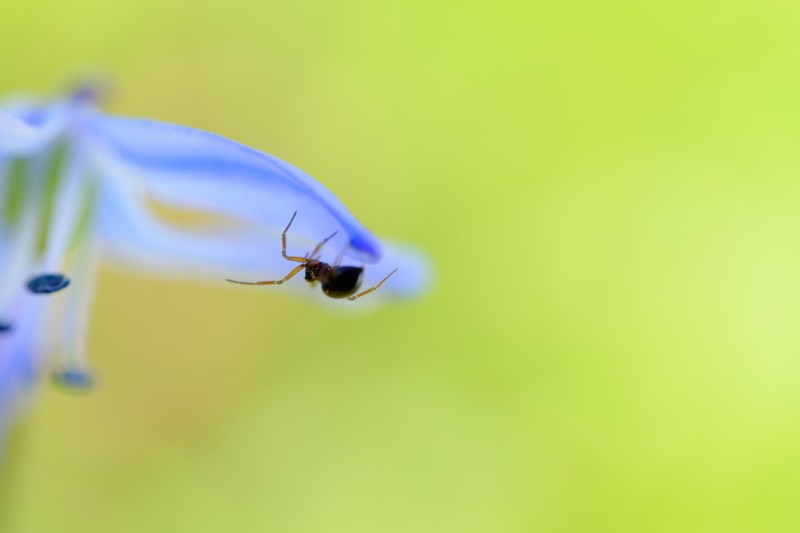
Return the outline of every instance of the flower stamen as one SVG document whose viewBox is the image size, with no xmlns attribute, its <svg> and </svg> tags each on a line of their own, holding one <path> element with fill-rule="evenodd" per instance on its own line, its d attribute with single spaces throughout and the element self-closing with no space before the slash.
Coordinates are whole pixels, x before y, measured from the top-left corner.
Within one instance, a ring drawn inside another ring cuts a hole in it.
<svg viewBox="0 0 800 533">
<path fill-rule="evenodd" d="M 69 368 L 52 373 L 52 379 L 55 384 L 65 389 L 78 392 L 82 392 L 90 390 L 94 385 L 94 379 L 91 373 L 87 370 L 75 367 L 77 368 Z"/>
</svg>

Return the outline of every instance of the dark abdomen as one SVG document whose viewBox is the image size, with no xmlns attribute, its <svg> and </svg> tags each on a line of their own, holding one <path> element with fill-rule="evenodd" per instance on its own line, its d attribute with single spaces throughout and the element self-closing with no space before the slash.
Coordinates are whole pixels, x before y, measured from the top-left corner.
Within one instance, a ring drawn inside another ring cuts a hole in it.
<svg viewBox="0 0 800 533">
<path fill-rule="evenodd" d="M 335 268 L 332 276 L 326 282 L 322 284 L 322 291 L 331 298 L 342 298 L 350 296 L 356 292 L 362 285 L 364 268 L 360 267 L 355 267 L 345 266 Z"/>
</svg>

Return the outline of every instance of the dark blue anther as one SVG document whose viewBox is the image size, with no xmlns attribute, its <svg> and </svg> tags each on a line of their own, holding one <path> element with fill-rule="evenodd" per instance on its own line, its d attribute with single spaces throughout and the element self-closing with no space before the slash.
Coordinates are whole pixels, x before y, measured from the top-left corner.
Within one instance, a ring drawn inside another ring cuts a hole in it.
<svg viewBox="0 0 800 533">
<path fill-rule="evenodd" d="M 94 380 L 92 376 L 88 371 L 75 368 L 71 368 L 57 372 L 52 375 L 52 379 L 56 384 L 68 389 L 76 391 L 87 391 L 92 388 L 94 384 Z"/>
<path fill-rule="evenodd" d="M 6 333 L 11 331 L 13 328 L 11 324 L 7 322 L 0 321 L 0 334 Z"/>
<path fill-rule="evenodd" d="M 43 274 L 30 279 L 27 284 L 27 288 L 34 294 L 48 294 L 59 291 L 67 287 L 70 283 L 70 279 L 61 274 L 56 273 L 52 274 Z"/>
</svg>

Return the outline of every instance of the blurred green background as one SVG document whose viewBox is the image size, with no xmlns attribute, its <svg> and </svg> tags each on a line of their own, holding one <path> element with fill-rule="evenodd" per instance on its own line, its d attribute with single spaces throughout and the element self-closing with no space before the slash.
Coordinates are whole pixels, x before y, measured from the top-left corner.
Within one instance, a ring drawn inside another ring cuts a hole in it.
<svg viewBox="0 0 800 533">
<path fill-rule="evenodd" d="M 619 532 L 800 531 L 800 458 L 800 4 L 783 0 L 739 1 L 474 2 L 262 1 L 193 2 L 53 0 L 2 4 L 0 93 L 49 89 L 87 68 L 106 71 L 119 88 L 110 110 L 204 128 L 281 156 L 324 182 L 373 232 L 417 243 L 431 254 L 438 271 L 428 297 L 365 315 L 342 316 L 291 295 L 176 282 L 104 269 L 91 336 L 91 356 L 102 382 L 89 396 L 72 396 L 44 386 L 33 410 L 17 428 L 0 484 L 0 529 L 13 532 L 265 531 L 284 532 Z"/>
</svg>

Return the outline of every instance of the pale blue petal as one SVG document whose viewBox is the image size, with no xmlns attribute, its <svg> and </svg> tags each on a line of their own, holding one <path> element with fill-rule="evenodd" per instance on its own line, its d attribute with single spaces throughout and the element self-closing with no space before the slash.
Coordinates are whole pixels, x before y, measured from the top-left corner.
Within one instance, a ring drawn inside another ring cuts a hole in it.
<svg viewBox="0 0 800 533">
<path fill-rule="evenodd" d="M 379 292 L 385 290 L 389 293 L 401 298 L 416 298 L 429 291 L 433 284 L 435 273 L 430 257 L 418 247 L 399 241 L 383 238 L 382 242 L 384 246 L 385 252 L 379 265 L 368 267 L 363 288 L 366 288 L 376 283 L 395 268 L 399 270 L 381 288 Z"/>
<path fill-rule="evenodd" d="M 101 195 L 98 231 L 103 241 L 103 252 L 118 264 L 128 268 L 150 271 L 157 275 L 172 275 L 184 279 L 203 280 L 242 290 L 241 286 L 229 284 L 223 279 L 259 280 L 283 278 L 297 263 L 288 262 L 281 256 L 280 229 L 251 227 L 206 233 L 184 231 L 161 222 L 148 211 L 132 191 L 106 182 Z M 424 254 L 409 246 L 389 242 L 382 262 L 367 267 L 364 288 L 376 283 L 395 268 L 400 269 L 380 290 L 369 297 L 370 301 L 413 297 L 428 288 L 430 277 L 430 265 Z M 323 299 L 322 293 L 309 292 L 301 274 L 280 288 L 271 288 L 282 292 L 292 290 Z M 289 251 L 303 256 L 309 249 L 296 245 L 289 235 Z M 335 259 L 336 251 L 331 249 L 321 257 L 331 262 Z M 247 287 L 251 290 L 269 292 L 270 289 Z"/>
<path fill-rule="evenodd" d="M 0 154 L 7 156 L 12 156 L 31 152 L 37 150 L 41 146 L 44 135 L 42 131 L 0 110 Z"/>
<path fill-rule="evenodd" d="M 170 225 L 163 223 L 144 207 L 142 198 L 131 188 L 105 180 L 100 191 L 97 218 L 97 232 L 102 244 L 101 248 L 104 254 L 133 269 L 141 268 L 188 277 L 206 276 L 210 275 L 220 280 L 237 265 L 252 260 L 249 256 L 249 251 L 242 253 L 240 246 L 246 238 L 238 231 L 227 235 L 221 234 L 214 236 L 197 232 L 182 231 Z M 265 258 L 269 260 L 268 247 L 263 248 Z"/>
<path fill-rule="evenodd" d="M 372 264 L 381 258 L 380 242 L 354 218 L 334 195 L 318 182 L 297 168 L 275 157 L 213 134 L 190 128 L 140 119 L 95 116 L 86 121 L 95 144 L 105 147 L 104 169 L 113 174 L 127 174 L 130 180 L 141 179 L 146 183 L 147 189 L 156 199 L 181 207 L 208 209 L 253 221 L 268 227 L 283 228 L 295 210 L 299 213 L 292 228 L 295 233 L 311 240 L 320 240 L 335 231 L 340 233 L 330 244 L 335 248 L 348 248 L 347 255 Z"/>
<path fill-rule="evenodd" d="M 0 158 L 27 156 L 37 153 L 50 143 L 63 132 L 67 124 L 67 109 L 60 105 L 53 105 L 52 107 L 39 109 L 29 109 L 24 112 L 18 111 L 11 112 L 0 110 Z"/>
<path fill-rule="evenodd" d="M 39 362 L 35 355 L 37 340 L 37 331 L 40 326 L 40 322 L 43 306 L 43 300 L 30 297 L 26 297 L 14 308 L 10 321 L 14 327 L 11 331 L 0 336 L 0 444 L 2 440 L 2 432 L 7 426 L 9 421 L 15 414 L 14 410 L 20 406 L 22 398 L 35 382 L 39 372 Z"/>
</svg>

